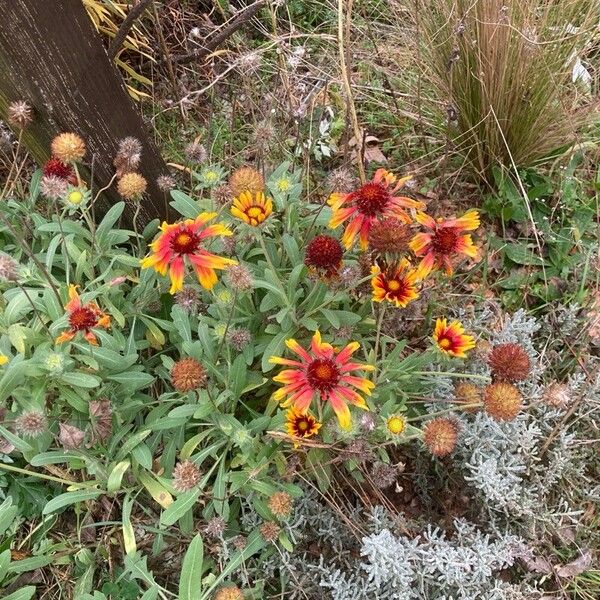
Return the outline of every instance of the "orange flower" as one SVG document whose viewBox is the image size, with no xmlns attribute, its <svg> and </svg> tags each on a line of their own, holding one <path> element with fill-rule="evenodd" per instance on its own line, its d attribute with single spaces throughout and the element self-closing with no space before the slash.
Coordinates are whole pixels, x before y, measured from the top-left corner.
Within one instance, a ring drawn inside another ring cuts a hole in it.
<svg viewBox="0 0 600 600">
<path fill-rule="evenodd" d="M 94 345 L 98 344 L 96 337 L 92 330 L 94 328 L 99 328 L 108 329 L 110 326 L 110 317 L 103 312 L 96 303 L 92 302 L 82 304 L 75 285 L 70 285 L 68 293 L 69 297 L 69 301 L 64 307 L 68 314 L 69 329 L 56 338 L 56 343 L 63 343 L 72 340 L 78 332 L 83 332 L 85 340 Z"/>
<path fill-rule="evenodd" d="M 380 302 L 387 301 L 394 304 L 398 307 L 404 308 L 411 302 L 420 297 L 416 285 L 419 279 L 417 270 L 413 269 L 407 259 L 403 258 L 399 263 L 393 266 L 385 267 L 383 271 L 377 266 L 373 266 L 371 271 L 373 275 L 371 282 L 372 286 L 372 299 L 376 302 Z"/>
<path fill-rule="evenodd" d="M 448 325 L 446 317 L 442 319 L 437 319 L 433 337 L 436 344 L 441 351 L 446 354 L 462 358 L 466 358 L 466 351 L 475 347 L 475 341 L 473 337 L 464 333 L 464 329 L 460 322 L 455 320 Z"/>
<path fill-rule="evenodd" d="M 307 412 L 304 415 L 293 406 L 286 412 L 286 428 L 289 435 L 298 438 L 309 438 L 317 434 L 322 425 L 320 424 L 314 416 Z"/>
<path fill-rule="evenodd" d="M 376 220 L 392 217 L 410 224 L 411 219 L 404 209 L 408 208 L 423 209 L 425 204 L 406 197 L 393 195 L 410 177 L 399 178 L 384 169 L 378 169 L 372 181 L 368 182 L 358 189 L 347 194 L 333 193 L 327 202 L 332 208 L 333 214 L 329 224 L 329 228 L 335 228 L 346 221 L 350 220 L 345 229 L 342 240 L 346 248 L 349 249 L 354 245 L 357 235 L 360 239 L 360 245 L 363 250 L 368 247 L 368 236 L 371 227 Z"/>
<path fill-rule="evenodd" d="M 292 406 L 302 415 L 306 415 L 313 399 L 329 402 L 336 414 L 341 427 L 348 429 L 351 424 L 350 412 L 348 402 L 368 411 L 365 399 L 352 388 L 356 388 L 369 396 L 375 384 L 365 378 L 349 374 L 354 370 L 373 371 L 373 366 L 360 363 L 350 362 L 350 356 L 361 346 L 356 342 L 352 342 L 341 350 L 336 350 L 329 344 L 321 341 L 320 331 L 314 333 L 309 351 L 303 348 L 293 339 L 286 340 L 286 346 L 300 357 L 300 361 L 271 356 L 268 362 L 294 367 L 282 371 L 273 379 L 284 386 L 275 392 L 274 398 L 279 401 L 286 399 L 281 405 L 285 407 Z"/>
<path fill-rule="evenodd" d="M 440 218 L 436 220 L 422 212 L 417 213 L 416 218 L 417 222 L 425 226 L 430 232 L 416 234 L 410 243 L 410 247 L 416 256 L 422 258 L 418 268 L 422 277 L 426 276 L 434 269 L 444 267 L 447 275 L 451 275 L 453 271 L 452 259 L 461 254 L 472 258 L 476 256 L 477 251 L 470 234 L 464 234 L 465 231 L 471 231 L 477 229 L 480 224 L 479 213 L 475 210 L 469 210 L 462 217 L 444 220 Z"/>
<path fill-rule="evenodd" d="M 141 268 L 153 268 L 160 274 L 164 276 L 169 272 L 171 283 L 170 293 L 174 294 L 182 289 L 185 272 L 184 258 L 191 262 L 200 283 L 205 289 L 212 289 L 218 280 L 214 269 L 223 269 L 230 265 L 237 264 L 234 260 L 217 256 L 208 252 L 202 247 L 202 243 L 208 238 L 218 236 L 229 236 L 233 233 L 222 224 L 214 224 L 206 226 L 207 222 L 213 219 L 218 214 L 203 212 L 195 219 L 187 219 L 182 222 L 171 224 L 163 223 L 160 228 L 162 233 L 150 246 L 152 253 L 141 261 Z"/>
<path fill-rule="evenodd" d="M 273 204 L 271 198 L 266 198 L 263 192 L 258 192 L 252 193 L 247 191 L 242 193 L 234 199 L 231 209 L 231 214 L 235 217 L 254 227 L 258 226 L 270 216 L 273 210 Z"/>
</svg>

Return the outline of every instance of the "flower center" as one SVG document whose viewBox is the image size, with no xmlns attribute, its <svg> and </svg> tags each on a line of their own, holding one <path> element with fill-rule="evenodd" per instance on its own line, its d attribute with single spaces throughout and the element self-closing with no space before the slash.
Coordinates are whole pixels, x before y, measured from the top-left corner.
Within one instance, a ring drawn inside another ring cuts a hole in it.
<svg viewBox="0 0 600 600">
<path fill-rule="evenodd" d="M 69 194 L 69 195 L 68 199 L 71 204 L 80 204 L 83 199 L 83 194 L 79 191 L 74 191 Z"/>
<path fill-rule="evenodd" d="M 401 283 L 397 280 L 393 279 L 388 281 L 388 289 L 391 291 L 397 291 L 401 288 Z"/>
<path fill-rule="evenodd" d="M 250 207 L 247 211 L 247 215 L 252 218 L 256 218 L 262 216 L 263 212 L 261 208 L 253 206 L 254 207 Z"/>
<path fill-rule="evenodd" d="M 171 242 L 171 247 L 173 251 L 181 255 L 184 254 L 190 254 L 196 251 L 199 245 L 199 240 L 197 234 L 187 229 L 181 229 L 173 238 Z"/>
<path fill-rule="evenodd" d="M 72 311 L 69 316 L 69 323 L 72 329 L 79 331 L 87 331 L 96 325 L 98 318 L 94 311 L 87 307 L 83 306 Z"/>
<path fill-rule="evenodd" d="M 307 378 L 310 386 L 322 393 L 330 391 L 336 387 L 340 379 L 340 371 L 333 359 L 314 359 L 309 365 L 307 371 Z"/>
<path fill-rule="evenodd" d="M 441 348 L 444 349 L 448 349 L 452 344 L 451 340 L 448 338 L 441 338 L 438 343 Z"/>
<path fill-rule="evenodd" d="M 298 429 L 298 430 L 303 432 L 307 430 L 308 428 L 308 422 L 307 424 L 306 420 L 300 420 L 297 425 Z"/>
<path fill-rule="evenodd" d="M 373 217 L 383 212 L 391 197 L 389 193 L 385 187 L 378 183 L 371 182 L 364 185 L 352 194 L 350 199 L 354 201 L 359 211 L 367 216 Z"/>
<path fill-rule="evenodd" d="M 435 233 L 432 242 L 435 251 L 441 254 L 449 254 L 455 251 L 456 245 L 458 240 L 458 236 L 455 228 L 451 227 L 445 228 L 438 228 Z"/>
</svg>

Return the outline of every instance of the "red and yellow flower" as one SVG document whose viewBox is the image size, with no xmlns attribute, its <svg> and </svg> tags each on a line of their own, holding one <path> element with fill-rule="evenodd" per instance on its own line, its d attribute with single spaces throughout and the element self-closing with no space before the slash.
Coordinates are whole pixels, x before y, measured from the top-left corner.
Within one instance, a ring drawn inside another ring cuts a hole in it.
<svg viewBox="0 0 600 600">
<path fill-rule="evenodd" d="M 465 358 L 467 351 L 475 347 L 475 340 L 472 336 L 465 334 L 464 328 L 460 322 L 456 320 L 448 324 L 446 318 L 437 319 L 435 328 L 433 338 L 437 346 L 443 353 L 460 358 Z"/>
<path fill-rule="evenodd" d="M 170 293 L 174 294 L 182 289 L 185 272 L 185 258 L 189 261 L 195 271 L 201 285 L 207 289 L 211 289 L 217 282 L 216 269 L 224 269 L 228 266 L 238 263 L 234 260 L 218 256 L 208 252 L 202 246 L 206 239 L 217 236 L 229 236 L 233 234 L 225 225 L 217 223 L 207 226 L 208 222 L 218 215 L 214 212 L 203 212 L 195 219 L 186 219 L 185 221 L 171 224 L 165 222 L 160 226 L 161 233 L 158 237 L 150 246 L 152 253 L 141 261 L 141 268 L 153 268 L 160 274 L 164 276 L 169 273 L 171 282 Z"/>
<path fill-rule="evenodd" d="M 308 412 L 304 413 L 299 412 L 293 405 L 286 413 L 286 429 L 288 434 L 294 438 L 303 439 L 309 438 L 315 436 L 321 427 L 321 424 L 313 415 Z"/>
<path fill-rule="evenodd" d="M 358 236 L 360 240 L 360 245 L 363 250 L 368 247 L 368 237 L 371 226 L 377 220 L 392 217 L 409 224 L 411 220 L 405 209 L 424 209 L 424 204 L 407 197 L 394 195 L 411 177 L 398 178 L 384 169 L 378 169 L 372 180 L 354 191 L 347 194 L 333 193 L 327 202 L 332 208 L 333 214 L 329 224 L 329 228 L 335 228 L 349 220 L 342 237 L 342 241 L 348 250 L 353 246 Z"/>
<path fill-rule="evenodd" d="M 64 307 L 67 312 L 69 325 L 69 329 L 56 338 L 56 343 L 63 343 L 72 340 L 79 332 L 83 333 L 84 338 L 90 343 L 94 345 L 98 344 L 97 339 L 92 329 L 97 328 L 108 329 L 110 326 L 110 317 L 103 312 L 96 303 L 92 302 L 83 304 L 79 296 L 75 285 L 70 285 L 68 290 L 69 300 Z"/>
<path fill-rule="evenodd" d="M 264 193 L 259 191 L 254 193 L 246 191 L 240 194 L 238 197 L 234 198 L 231 209 L 231 214 L 235 217 L 254 227 L 258 226 L 264 222 L 273 212 L 273 204 L 271 199 L 266 197 Z"/>
<path fill-rule="evenodd" d="M 372 371 L 374 367 L 363 363 L 351 362 L 351 356 L 361 345 L 356 342 L 351 342 L 341 350 L 337 350 L 331 345 L 322 341 L 318 330 L 314 335 L 309 350 L 304 349 L 296 340 L 290 339 L 286 340 L 286 346 L 298 356 L 300 360 L 293 360 L 273 356 L 268 360 L 273 364 L 285 365 L 293 368 L 283 370 L 273 379 L 284 386 L 275 392 L 274 398 L 282 403 L 283 407 L 293 406 L 299 414 L 306 415 L 314 398 L 323 402 L 328 401 L 335 412 L 341 427 L 348 429 L 352 423 L 348 403 L 368 410 L 365 400 L 353 387 L 370 396 L 374 383 L 363 377 L 350 374 L 355 370 Z"/>
<path fill-rule="evenodd" d="M 453 274 L 453 260 L 460 254 L 473 258 L 477 255 L 477 249 L 472 240 L 471 235 L 463 232 L 476 230 L 480 224 L 479 214 L 477 210 L 470 210 L 461 217 L 450 219 L 435 219 L 422 212 L 417 213 L 416 221 L 428 229 L 428 232 L 422 232 L 415 235 L 410 243 L 410 247 L 416 256 L 422 258 L 418 268 L 422 277 L 426 276 L 434 269 L 443 267 L 448 275 Z"/>
<path fill-rule="evenodd" d="M 394 265 L 385 266 L 382 270 L 379 266 L 374 265 L 371 270 L 373 276 L 371 280 L 372 288 L 372 298 L 374 302 L 380 302 L 387 301 L 394 304 L 398 307 L 403 308 L 420 296 L 417 290 L 417 284 L 419 280 L 419 275 L 416 269 L 413 269 L 410 263 L 407 259 L 403 258 L 400 262 Z"/>
</svg>

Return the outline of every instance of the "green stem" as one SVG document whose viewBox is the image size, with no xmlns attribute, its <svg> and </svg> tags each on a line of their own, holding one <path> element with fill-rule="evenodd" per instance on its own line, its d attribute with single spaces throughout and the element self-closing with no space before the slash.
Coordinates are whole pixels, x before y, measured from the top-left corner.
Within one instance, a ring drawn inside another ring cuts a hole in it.
<svg viewBox="0 0 600 600">
<path fill-rule="evenodd" d="M 481 380 L 490 383 L 492 378 L 486 375 L 482 375 L 467 373 L 444 372 L 426 371 L 413 371 L 412 374 L 417 375 L 425 375 L 444 376 L 462 378 L 467 378 Z"/>
<path fill-rule="evenodd" d="M 408 422 L 412 422 L 431 418 L 447 414 L 456 412 L 458 410 L 467 410 L 473 408 L 479 408 L 483 405 L 480 403 L 474 403 L 468 404 L 454 405 L 450 408 L 434 412 L 416 416 L 411 418 L 407 419 Z"/>
<path fill-rule="evenodd" d="M 60 483 L 64 485 L 77 487 L 85 489 L 86 488 L 94 488 L 95 484 L 81 482 L 77 482 L 68 480 L 53 476 L 47 475 L 33 471 L 28 470 L 6 464 L 0 463 L 0 469 L 25 475 L 28 475 L 43 479 Z"/>
</svg>

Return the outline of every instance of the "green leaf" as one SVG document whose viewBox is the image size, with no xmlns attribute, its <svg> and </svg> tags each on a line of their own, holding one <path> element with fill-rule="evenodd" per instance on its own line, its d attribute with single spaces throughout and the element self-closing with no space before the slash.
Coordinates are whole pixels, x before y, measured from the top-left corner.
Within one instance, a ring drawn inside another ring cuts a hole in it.
<svg viewBox="0 0 600 600">
<path fill-rule="evenodd" d="M 88 374 L 79 372 L 63 373 L 60 378 L 60 381 L 68 385 L 90 389 L 100 386 L 101 378 Z"/>
<path fill-rule="evenodd" d="M 7 549 L 0 554 L 0 582 L 6 577 L 11 560 L 11 553 L 10 549 Z"/>
<path fill-rule="evenodd" d="M 11 562 L 8 569 L 9 573 L 21 573 L 35 570 L 53 563 L 54 558 L 51 554 L 46 556 L 35 556 L 20 560 Z"/>
<path fill-rule="evenodd" d="M 168 508 L 173 502 L 173 498 L 170 492 L 150 474 L 145 471 L 141 470 L 138 474 L 138 479 L 150 494 L 155 501 L 163 508 Z"/>
<path fill-rule="evenodd" d="M 172 190 L 171 193 L 172 200 L 170 204 L 178 213 L 187 218 L 196 218 L 201 211 L 198 204 L 188 195 L 178 190 Z"/>
<path fill-rule="evenodd" d="M 131 513 L 133 502 L 133 498 L 128 495 L 124 500 L 122 514 L 122 523 L 124 548 L 127 555 L 134 555 L 137 550 L 135 535 L 131 521 Z"/>
<path fill-rule="evenodd" d="M 262 360 L 262 371 L 267 372 L 273 369 L 276 365 L 269 363 L 269 358 L 272 356 L 281 356 L 285 346 L 285 340 L 294 334 L 291 332 L 281 332 L 273 337 L 264 349 Z"/>
<path fill-rule="evenodd" d="M 203 561 L 203 542 L 200 534 L 196 534 L 189 545 L 183 560 L 179 582 L 179 591 L 178 600 L 199 600 L 201 596 L 201 580 Z"/>
<path fill-rule="evenodd" d="M 176 521 L 185 515 L 189 511 L 190 511 L 200 495 L 200 489 L 196 489 L 180 495 L 161 515 L 160 520 L 160 524 L 168 526 L 173 525 Z"/>
<path fill-rule="evenodd" d="M 18 506 L 12 506 L 12 497 L 8 496 L 7 497 L 0 507 L 0 535 L 4 534 L 4 533 L 12 524 L 19 511 Z"/>
<path fill-rule="evenodd" d="M 62 494 L 50 500 L 45 506 L 41 514 L 50 514 L 64 507 L 72 504 L 89 500 L 94 500 L 104 493 L 102 490 L 77 490 L 79 491 L 67 492 Z"/>
<path fill-rule="evenodd" d="M 130 466 L 130 460 L 125 460 L 118 463 L 112 470 L 108 478 L 107 485 L 107 491 L 112 493 L 120 489 L 123 476 L 127 470 Z"/>
<path fill-rule="evenodd" d="M 59 451 L 52 451 L 38 454 L 29 461 L 32 466 L 41 466 L 51 464 L 56 464 L 67 463 L 75 459 L 82 459 L 71 451 L 57 450 Z"/>
<path fill-rule="evenodd" d="M 4 600 L 30 600 L 36 592 L 36 586 L 25 586 L 19 590 L 5 597 L 4 596 Z"/>
<path fill-rule="evenodd" d="M 114 224 L 118 221 L 124 210 L 126 203 L 121 201 L 113 205 L 107 212 L 96 230 L 96 238 L 99 245 L 104 245 L 105 239 L 105 235 L 113 228 Z"/>
<path fill-rule="evenodd" d="M 514 243 L 506 246 L 504 249 L 506 256 L 512 261 L 520 265 L 531 265 L 540 266 L 544 264 L 544 262 L 539 255 L 525 245 L 520 243 Z"/>
</svg>

